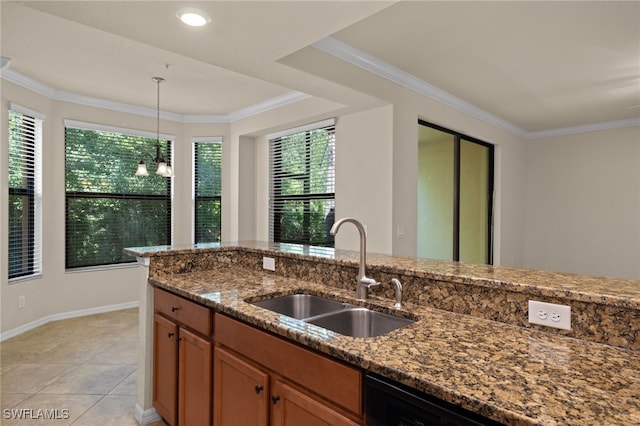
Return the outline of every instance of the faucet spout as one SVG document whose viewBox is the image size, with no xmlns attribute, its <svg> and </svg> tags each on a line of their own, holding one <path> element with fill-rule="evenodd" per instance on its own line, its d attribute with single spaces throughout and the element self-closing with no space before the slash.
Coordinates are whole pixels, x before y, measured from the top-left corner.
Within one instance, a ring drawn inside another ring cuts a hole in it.
<svg viewBox="0 0 640 426">
<path fill-rule="evenodd" d="M 379 285 L 379 283 L 373 279 L 366 276 L 366 233 L 363 225 L 356 219 L 347 217 L 340 219 L 334 223 L 330 230 L 330 235 L 336 235 L 343 223 L 349 222 L 356 226 L 359 233 L 360 241 L 360 246 L 359 255 L 360 255 L 358 279 L 356 289 L 356 297 L 359 299 L 368 299 L 368 289 L 373 286 Z"/>
</svg>

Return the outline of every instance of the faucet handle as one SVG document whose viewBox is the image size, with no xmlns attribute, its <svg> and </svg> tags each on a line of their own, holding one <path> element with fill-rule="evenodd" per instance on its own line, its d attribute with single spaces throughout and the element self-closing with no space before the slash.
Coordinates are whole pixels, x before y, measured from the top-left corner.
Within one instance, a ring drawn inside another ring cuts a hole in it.
<svg viewBox="0 0 640 426">
<path fill-rule="evenodd" d="M 363 277 L 360 281 L 362 284 L 368 288 L 374 287 L 380 285 L 381 283 L 372 278 L 367 277 Z"/>
<path fill-rule="evenodd" d="M 394 307 L 397 308 L 401 308 L 403 307 L 402 300 L 402 290 L 403 292 L 402 284 L 399 279 L 395 278 L 392 278 L 390 282 L 395 286 L 395 302 Z"/>
</svg>

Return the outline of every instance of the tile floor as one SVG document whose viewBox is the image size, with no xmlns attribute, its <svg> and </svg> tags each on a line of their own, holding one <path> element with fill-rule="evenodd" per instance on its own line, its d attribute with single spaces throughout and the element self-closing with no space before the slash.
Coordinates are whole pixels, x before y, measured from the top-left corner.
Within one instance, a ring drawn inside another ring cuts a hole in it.
<svg viewBox="0 0 640 426">
<path fill-rule="evenodd" d="M 52 322 L 0 343 L 0 407 L 0 424 L 4 426 L 37 424 L 87 426 L 138 426 L 135 418 L 138 314 L 137 308 Z M 156 422 L 152 426 L 165 426 L 164 422 Z M 24 417 L 19 420 L 14 417 L 20 414 Z"/>
</svg>

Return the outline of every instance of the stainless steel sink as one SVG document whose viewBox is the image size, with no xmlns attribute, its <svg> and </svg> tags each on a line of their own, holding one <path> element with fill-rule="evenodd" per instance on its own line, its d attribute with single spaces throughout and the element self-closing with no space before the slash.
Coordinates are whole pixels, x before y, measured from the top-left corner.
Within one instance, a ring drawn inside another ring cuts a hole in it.
<svg viewBox="0 0 640 426">
<path fill-rule="evenodd" d="M 344 335 L 363 338 L 380 336 L 402 327 L 406 326 L 415 322 L 414 320 L 390 315 L 364 308 L 351 308 L 345 310 L 308 319 L 307 322 L 336 332 Z"/>
<path fill-rule="evenodd" d="M 317 316 L 325 313 L 332 312 L 342 309 L 348 306 L 353 306 L 342 302 L 331 300 L 316 296 L 303 294 L 294 294 L 260 301 L 251 303 L 257 306 L 282 314 L 289 316 L 296 319 L 302 319 Z"/>
<path fill-rule="evenodd" d="M 341 334 L 353 337 L 373 337 L 382 335 L 415 322 L 411 319 L 386 314 L 358 306 L 313 295 L 299 294 L 294 294 L 253 302 L 252 304 Z"/>
</svg>

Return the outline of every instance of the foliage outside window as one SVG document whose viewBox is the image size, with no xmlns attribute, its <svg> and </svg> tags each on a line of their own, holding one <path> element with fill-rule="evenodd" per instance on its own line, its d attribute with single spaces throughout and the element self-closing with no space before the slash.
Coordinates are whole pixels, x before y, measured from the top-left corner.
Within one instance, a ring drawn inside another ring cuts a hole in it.
<svg viewBox="0 0 640 426">
<path fill-rule="evenodd" d="M 221 240 L 221 179 L 222 145 L 219 138 L 200 141 L 194 141 L 194 243 L 218 242 Z"/>
<path fill-rule="evenodd" d="M 8 278 L 13 279 L 41 274 L 41 190 L 42 186 L 41 167 L 42 120 L 31 115 L 11 109 L 8 115 L 9 150 L 8 177 Z"/>
<path fill-rule="evenodd" d="M 333 247 L 334 239 L 328 232 L 334 220 L 335 194 L 335 128 L 332 119 L 330 124 L 326 124 L 313 128 L 270 139 L 270 182 L 271 204 L 270 239 L 275 242 L 293 243 Z"/>
<path fill-rule="evenodd" d="M 66 269 L 133 262 L 136 258 L 124 254 L 122 248 L 171 244 L 171 179 L 154 174 L 144 177 L 134 175 L 138 161 L 152 158 L 155 154 L 156 139 L 118 132 L 114 130 L 93 130 L 91 125 L 84 126 L 74 122 L 74 126 L 66 125 L 65 134 L 66 169 L 65 175 L 66 189 Z M 170 162 L 171 146 L 170 141 L 160 141 L 161 148 Z"/>
</svg>

